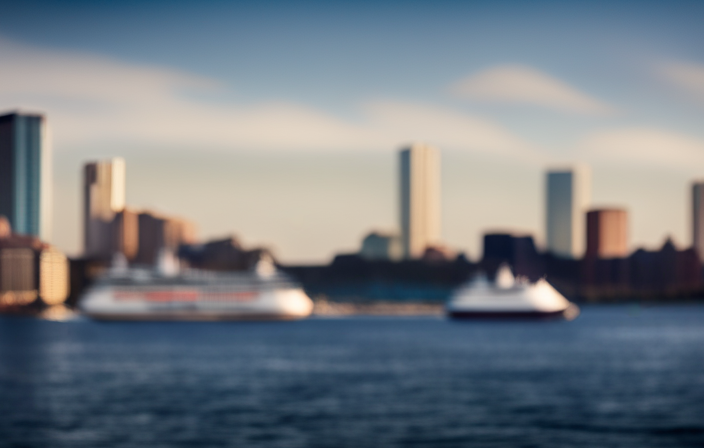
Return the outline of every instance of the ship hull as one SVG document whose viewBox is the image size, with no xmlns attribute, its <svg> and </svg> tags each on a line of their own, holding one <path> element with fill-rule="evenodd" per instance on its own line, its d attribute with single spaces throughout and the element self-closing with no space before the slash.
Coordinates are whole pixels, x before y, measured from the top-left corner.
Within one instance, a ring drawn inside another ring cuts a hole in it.
<svg viewBox="0 0 704 448">
<path fill-rule="evenodd" d="M 156 312 L 140 314 L 130 313 L 108 312 L 110 313 L 83 313 L 89 318 L 100 321 L 140 321 L 144 322 L 165 321 L 201 321 L 205 322 L 224 321 L 285 321 L 298 320 L 307 317 L 302 315 L 275 313 L 238 313 L 216 312 L 209 313 L 203 312 Z"/>
<path fill-rule="evenodd" d="M 447 316 L 452 319 L 461 320 L 562 320 L 572 320 L 579 315 L 579 309 L 575 304 L 571 304 L 568 308 L 562 310 L 552 311 L 524 310 L 471 310 L 451 309 L 447 311 Z"/>
<path fill-rule="evenodd" d="M 132 282 L 128 285 L 108 286 L 104 285 L 91 288 L 80 302 L 79 307 L 83 314 L 92 319 L 106 321 L 223 321 L 246 320 L 290 320 L 306 318 L 311 314 L 313 305 L 311 301 L 302 289 L 289 287 L 258 287 L 246 284 L 242 281 L 229 284 L 217 283 L 194 285 L 163 283 L 159 285 L 136 285 Z"/>
</svg>

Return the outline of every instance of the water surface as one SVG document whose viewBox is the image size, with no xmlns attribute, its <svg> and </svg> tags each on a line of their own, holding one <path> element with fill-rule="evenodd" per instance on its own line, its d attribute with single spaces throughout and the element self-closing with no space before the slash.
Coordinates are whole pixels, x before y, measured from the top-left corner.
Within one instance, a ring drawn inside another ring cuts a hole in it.
<svg viewBox="0 0 704 448">
<path fill-rule="evenodd" d="M 452 322 L 439 318 L 370 318 L 314 319 L 299 322 L 221 323 L 102 323 L 83 320 L 62 323 L 10 317 L 0 319 L 0 446 L 45 447 L 231 447 L 457 447 L 461 446 L 620 447 L 702 446 L 704 442 L 704 306 L 680 306 L 643 308 L 628 306 L 591 306 L 574 322 Z"/>
</svg>

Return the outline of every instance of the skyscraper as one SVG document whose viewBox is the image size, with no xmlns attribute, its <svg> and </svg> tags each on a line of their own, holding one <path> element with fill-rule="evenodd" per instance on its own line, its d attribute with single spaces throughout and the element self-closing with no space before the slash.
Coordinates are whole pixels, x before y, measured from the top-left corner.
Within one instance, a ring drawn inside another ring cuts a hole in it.
<svg viewBox="0 0 704 448">
<path fill-rule="evenodd" d="M 114 158 L 109 160 L 86 163 L 84 167 L 84 255 L 91 257 L 111 257 L 116 248 L 121 246 L 113 234 L 113 221 L 117 213 L 121 212 L 125 207 L 125 161 L 121 158 Z"/>
<path fill-rule="evenodd" d="M 587 167 L 581 166 L 564 169 L 547 171 L 546 188 L 546 236 L 547 250 L 556 255 L 569 258 L 576 258 L 581 257 L 584 251 L 585 237 L 585 219 L 584 215 L 590 201 L 590 174 Z"/>
<path fill-rule="evenodd" d="M 51 153 L 45 119 L 42 115 L 14 113 L 0 116 L 0 214 L 7 217 L 14 232 L 38 237 L 42 240 L 49 241 L 51 229 Z"/>
<path fill-rule="evenodd" d="M 628 256 L 628 218 L 627 211 L 622 209 L 600 209 L 589 211 L 586 216 L 587 224 L 587 238 L 586 257 L 599 258 L 623 258 Z"/>
<path fill-rule="evenodd" d="M 415 144 L 400 151 L 400 223 L 403 254 L 405 258 L 417 258 L 421 256 L 428 245 L 438 243 L 440 238 L 440 161 L 438 149 L 422 144 Z"/>
<path fill-rule="evenodd" d="M 704 260 L 704 182 L 695 182 L 692 186 L 692 244 L 699 256 L 700 260 Z"/>
</svg>

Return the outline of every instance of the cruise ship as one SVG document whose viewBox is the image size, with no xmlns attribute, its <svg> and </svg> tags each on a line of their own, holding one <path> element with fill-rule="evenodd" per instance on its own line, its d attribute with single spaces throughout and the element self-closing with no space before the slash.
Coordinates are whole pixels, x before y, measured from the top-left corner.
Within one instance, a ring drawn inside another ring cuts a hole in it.
<svg viewBox="0 0 704 448">
<path fill-rule="evenodd" d="M 261 260 L 252 271 L 220 272 L 189 269 L 180 270 L 174 260 L 165 259 L 155 268 L 128 267 L 125 261 L 117 260 L 109 270 L 90 287 L 79 302 L 81 312 L 91 318 L 99 320 L 288 320 L 305 318 L 311 314 L 314 304 L 298 284 L 276 269 L 270 260 Z"/>
<path fill-rule="evenodd" d="M 490 283 L 484 275 L 478 276 L 467 284 L 457 289 L 451 297 L 446 307 L 447 315 L 452 318 L 463 319 L 461 318 L 474 319 L 484 318 L 505 319 L 515 318 L 522 319 L 536 318 L 541 319 L 564 319 L 571 320 L 579 316 L 579 308 L 574 304 L 570 302 L 543 278 L 532 284 L 528 279 L 520 278 L 516 279 L 507 265 L 502 265 L 497 272 L 495 281 Z"/>
</svg>

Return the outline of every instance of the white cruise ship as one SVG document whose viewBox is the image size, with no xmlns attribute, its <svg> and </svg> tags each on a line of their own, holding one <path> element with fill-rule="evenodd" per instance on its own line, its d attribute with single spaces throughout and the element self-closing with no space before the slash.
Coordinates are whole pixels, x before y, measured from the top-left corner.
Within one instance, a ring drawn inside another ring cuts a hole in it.
<svg viewBox="0 0 704 448">
<path fill-rule="evenodd" d="M 450 318 L 560 318 L 571 320 L 577 317 L 580 309 L 574 304 L 570 302 L 550 285 L 545 279 L 541 279 L 535 283 L 531 283 L 526 279 L 515 279 L 508 266 L 502 264 L 497 273 L 495 282 L 491 283 L 482 275 L 478 276 L 473 280 L 455 291 L 446 307 L 446 312 Z"/>
<path fill-rule="evenodd" d="M 89 289 L 79 301 L 79 308 L 86 315 L 97 320 L 285 320 L 305 318 L 312 313 L 313 303 L 303 290 L 287 276 L 279 272 L 269 261 L 260 261 L 255 270 L 242 272 L 220 272 L 196 270 L 179 271 L 172 262 L 161 262 L 158 269 L 128 268 L 125 263 L 119 261 Z"/>
</svg>

